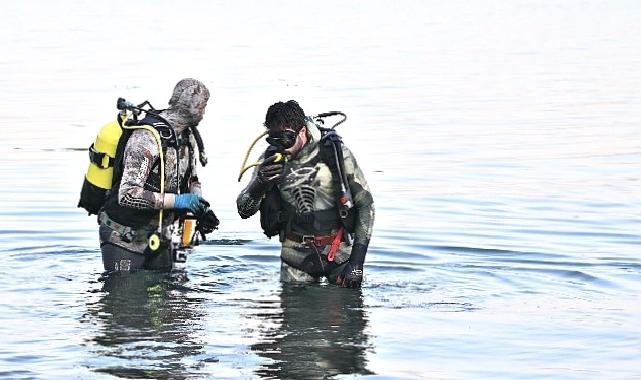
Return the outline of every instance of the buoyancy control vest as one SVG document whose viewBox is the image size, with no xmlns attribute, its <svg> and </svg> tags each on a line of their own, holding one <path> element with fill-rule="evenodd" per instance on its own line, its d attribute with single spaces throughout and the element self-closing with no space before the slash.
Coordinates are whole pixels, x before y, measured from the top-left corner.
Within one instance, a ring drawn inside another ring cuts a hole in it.
<svg viewBox="0 0 641 380">
<path fill-rule="evenodd" d="M 317 126 L 321 132 L 321 138 L 319 142 L 319 155 L 317 159 L 326 164 L 331 171 L 333 184 L 336 196 L 335 207 L 328 210 L 315 211 L 310 215 L 299 215 L 294 208 L 282 200 L 278 186 L 272 185 L 266 192 L 259 209 L 261 227 L 266 236 L 270 237 L 278 235 L 282 242 L 288 233 L 294 229 L 300 233 L 311 233 L 315 231 L 327 231 L 343 226 L 348 233 L 354 233 L 355 212 L 349 183 L 344 168 L 344 160 L 342 152 L 342 138 L 332 129 Z"/>
</svg>

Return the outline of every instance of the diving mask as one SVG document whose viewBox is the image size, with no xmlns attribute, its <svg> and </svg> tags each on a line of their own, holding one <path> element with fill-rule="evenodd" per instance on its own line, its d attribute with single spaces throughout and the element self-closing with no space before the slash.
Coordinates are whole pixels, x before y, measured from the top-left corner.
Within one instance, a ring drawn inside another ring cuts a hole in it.
<svg viewBox="0 0 641 380">
<path fill-rule="evenodd" d="M 299 132 L 291 130 L 278 130 L 276 131 L 269 131 L 266 140 L 269 144 L 276 147 L 284 150 L 292 147 L 296 142 L 297 137 Z"/>
</svg>

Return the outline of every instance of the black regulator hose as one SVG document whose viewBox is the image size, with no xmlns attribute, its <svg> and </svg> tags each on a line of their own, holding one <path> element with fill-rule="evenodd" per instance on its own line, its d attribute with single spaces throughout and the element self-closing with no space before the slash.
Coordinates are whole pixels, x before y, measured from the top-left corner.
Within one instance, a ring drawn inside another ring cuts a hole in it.
<svg viewBox="0 0 641 380">
<path fill-rule="evenodd" d="M 202 166 L 205 167 L 208 161 L 205 151 L 204 144 L 201 136 L 196 126 L 192 126 L 191 129 L 197 144 L 199 153 L 199 160 Z"/>
<path fill-rule="evenodd" d="M 344 118 L 343 119 L 339 121 L 330 128 L 330 129 L 334 129 L 339 125 L 346 121 L 347 117 L 343 112 L 339 111 L 328 111 L 330 112 L 323 113 L 316 115 L 313 119 L 323 124 L 324 124 L 323 118 L 327 117 L 336 116 L 341 116 Z"/>
</svg>

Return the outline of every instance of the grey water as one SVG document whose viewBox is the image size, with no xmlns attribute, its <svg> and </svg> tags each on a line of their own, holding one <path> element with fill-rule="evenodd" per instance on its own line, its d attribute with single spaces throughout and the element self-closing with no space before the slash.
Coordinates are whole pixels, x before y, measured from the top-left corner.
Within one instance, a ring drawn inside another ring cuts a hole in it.
<svg viewBox="0 0 641 380">
<path fill-rule="evenodd" d="M 15 379 L 204 379 L 426 378 L 435 379 L 640 379 L 641 367 L 641 2 L 620 0 L 410 1 L 254 1 L 109 1 L 3 1 L 0 14 L 0 230 L 0 378 Z M 165 107 L 174 84 L 183 77 L 198 77 L 213 93 L 201 128 L 210 163 L 199 171 L 205 194 L 221 220 L 221 228 L 190 253 L 186 267 L 168 275 L 145 272 L 103 280 L 96 221 L 75 207 L 87 162 L 86 150 L 102 125 L 114 119 L 116 97 Z M 338 130 L 359 161 L 374 194 L 377 216 L 361 290 L 340 289 L 326 284 L 287 286 L 279 282 L 278 242 L 262 236 L 257 218 L 241 221 L 235 210 L 235 197 L 248 180 L 236 181 L 247 146 L 259 134 L 266 109 L 273 101 L 297 99 L 309 115 L 341 109 L 349 118 Z"/>
</svg>

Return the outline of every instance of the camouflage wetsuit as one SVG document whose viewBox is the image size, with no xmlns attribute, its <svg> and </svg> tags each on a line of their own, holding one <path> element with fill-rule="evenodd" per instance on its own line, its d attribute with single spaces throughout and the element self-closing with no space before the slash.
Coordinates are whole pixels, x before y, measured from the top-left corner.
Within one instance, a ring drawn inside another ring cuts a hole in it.
<svg viewBox="0 0 641 380">
<path fill-rule="evenodd" d="M 312 122 L 306 124 L 308 143 L 284 166 L 284 177 L 279 186 L 280 197 L 296 212 L 301 213 L 336 209 L 336 191 L 333 186 L 331 169 L 319 158 L 319 142 L 321 135 L 319 130 Z M 327 262 L 327 254 L 330 249 L 330 245 L 315 249 L 304 244 L 296 242 L 288 238 L 282 243 L 281 258 L 281 281 L 314 281 L 325 275 L 333 284 L 350 256 L 351 247 L 345 240 L 341 243 L 334 262 Z M 368 185 L 351 151 L 343 144 L 344 167 L 351 187 L 356 215 L 355 221 L 354 244 L 361 244 L 367 247 L 371 236 L 374 219 L 374 206 Z M 250 194 L 249 185 L 238 195 L 237 202 L 239 214 L 244 218 L 248 218 L 259 210 L 262 199 L 256 199 Z M 328 230 L 315 223 L 309 231 L 297 231 L 297 225 L 292 226 L 293 232 L 301 234 L 328 235 L 336 233 L 338 225 Z M 257 171 L 255 170 L 250 183 L 256 179 Z"/>
<path fill-rule="evenodd" d="M 107 271 L 126 271 L 144 268 L 149 269 L 170 270 L 173 266 L 173 255 L 170 248 L 151 254 L 143 254 L 148 246 L 148 235 L 158 229 L 159 209 L 163 209 L 162 235 L 165 241 L 170 241 L 176 215 L 173 209 L 176 193 L 190 192 L 201 195 L 201 188 L 196 175 L 197 145 L 194 136 L 186 131 L 189 126 L 195 126 L 200 120 L 209 95 L 207 88 L 200 82 L 192 79 L 179 82 L 169 103 L 170 108 L 161 112 L 160 116 L 166 120 L 179 138 L 179 148 L 169 146 L 164 150 L 165 170 L 165 195 L 161 195 L 159 185 L 160 172 L 159 157 L 159 148 L 155 139 L 150 131 L 139 129 L 133 131 L 124 149 L 123 173 L 118 187 L 112 188 L 103 211 L 99 215 L 100 228 L 99 232 L 103 263 Z M 150 215 L 150 220 L 142 225 L 134 226 L 118 214 L 121 209 Z"/>
</svg>

